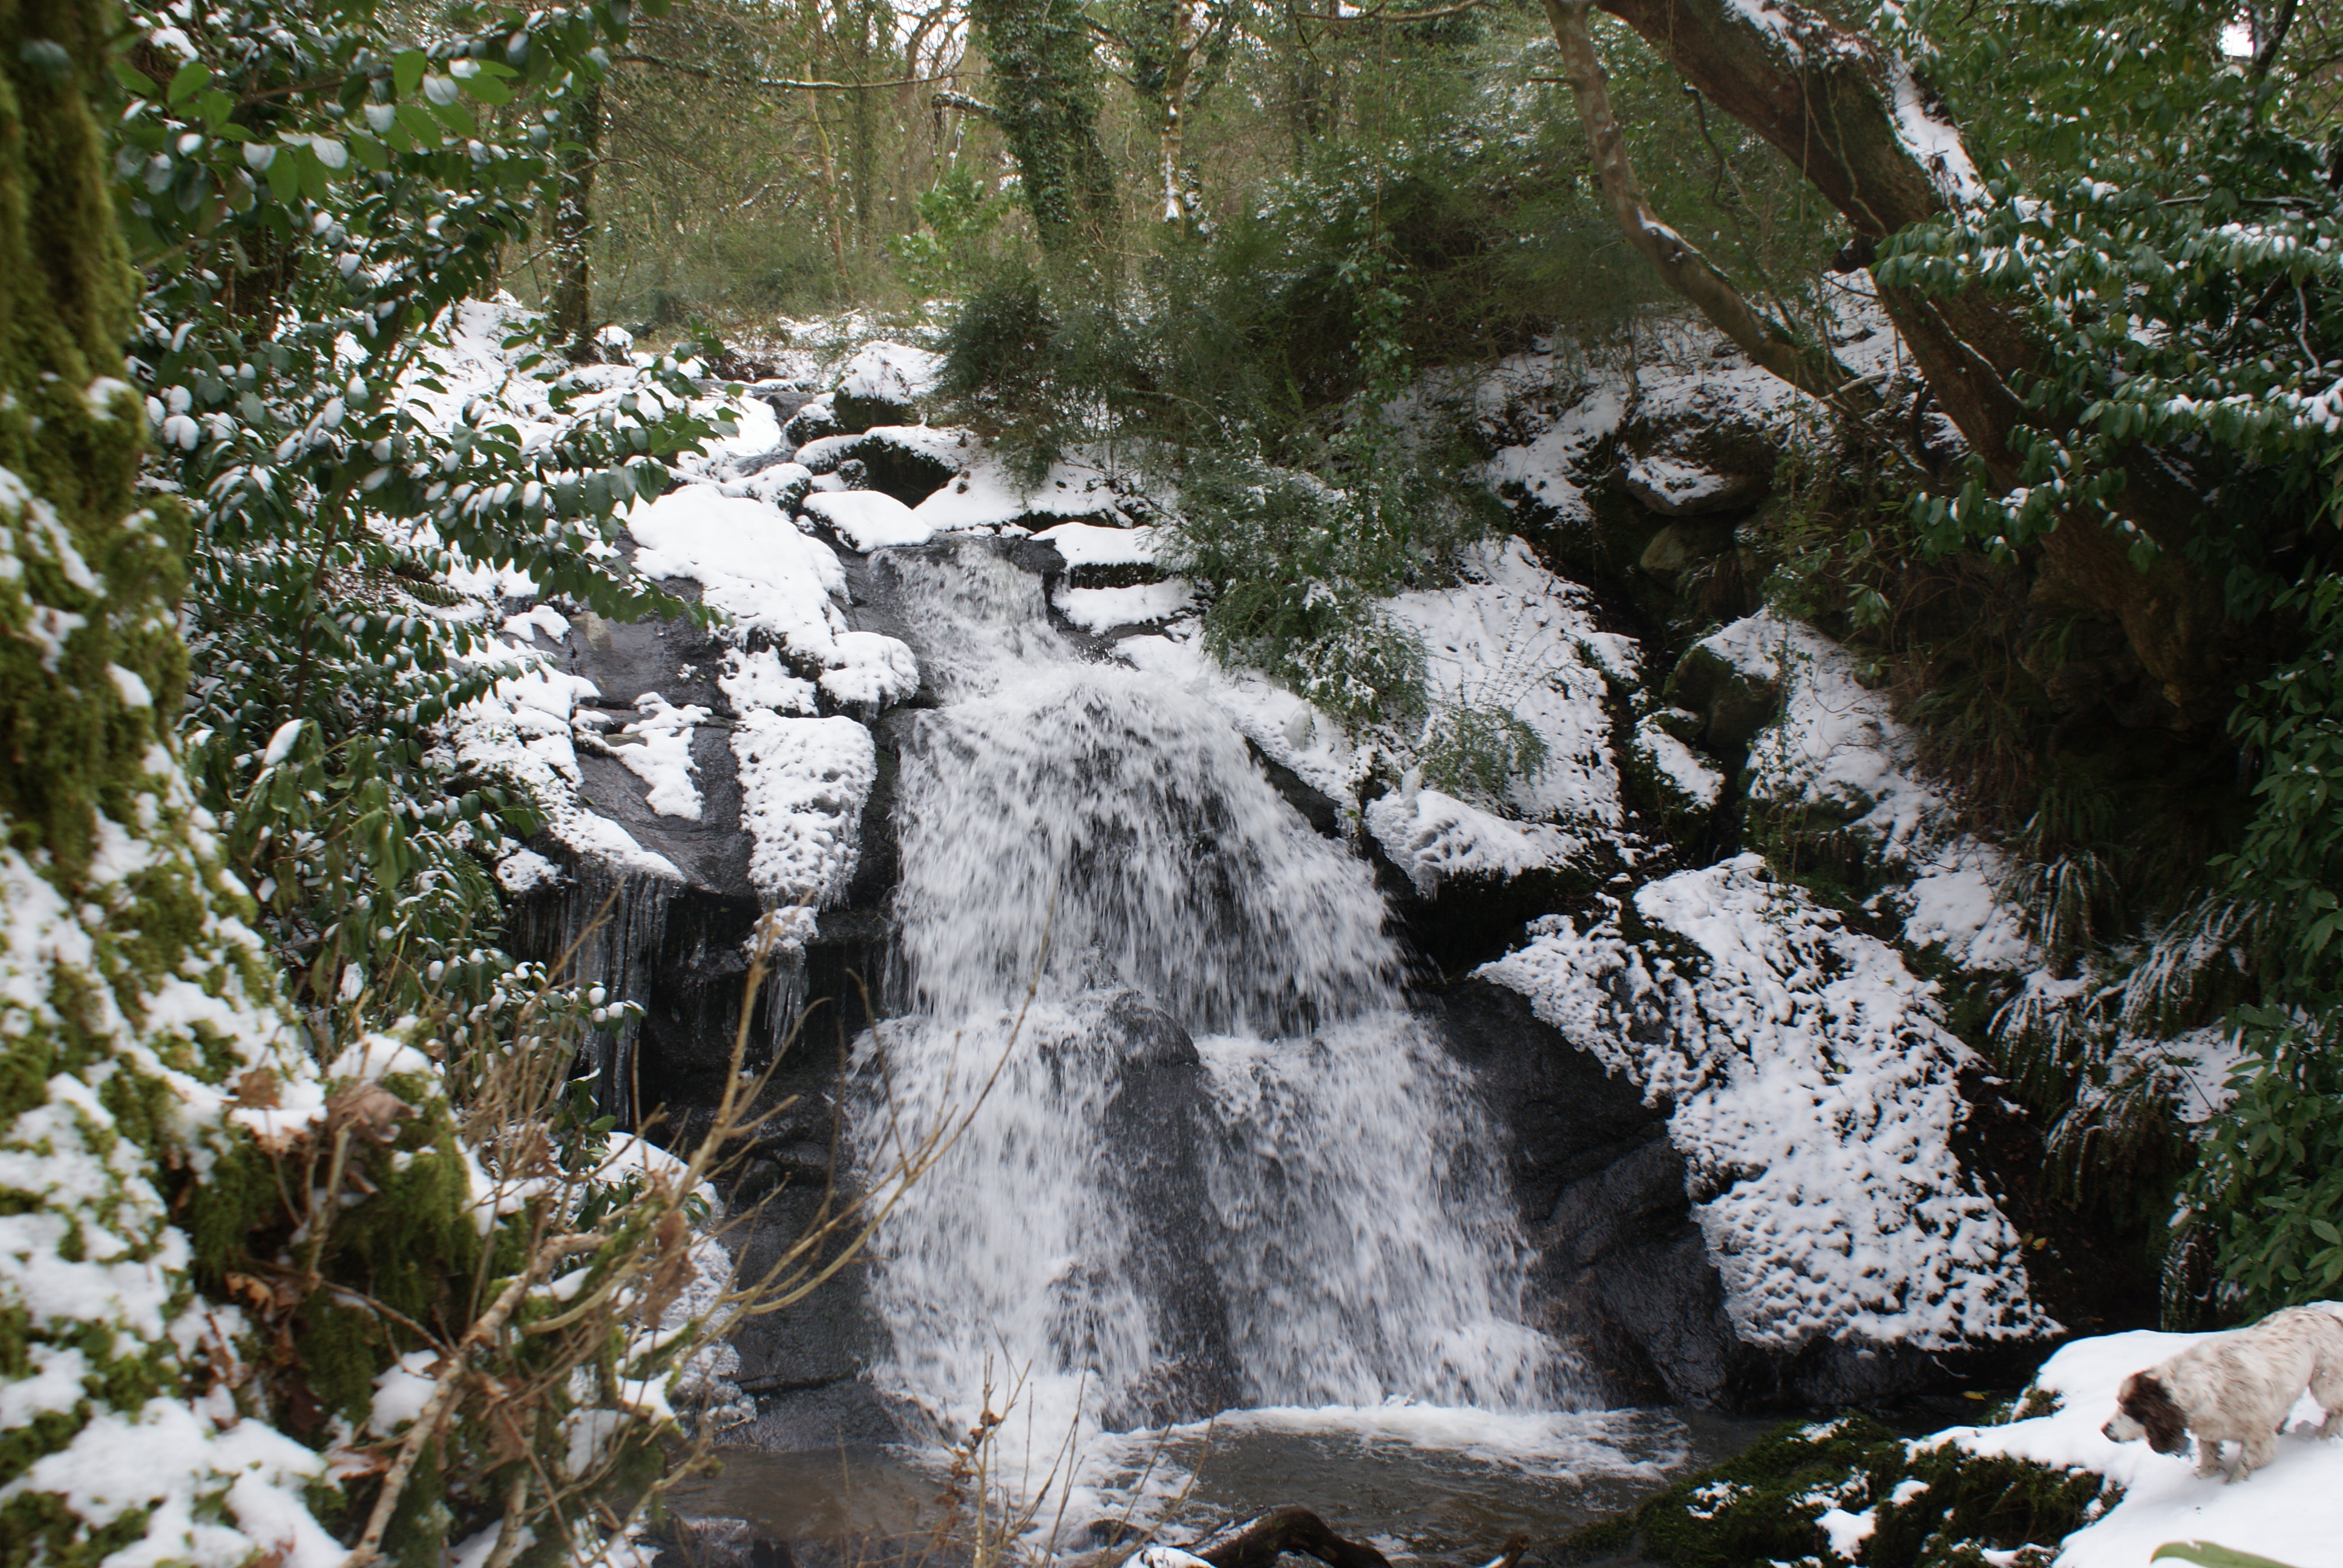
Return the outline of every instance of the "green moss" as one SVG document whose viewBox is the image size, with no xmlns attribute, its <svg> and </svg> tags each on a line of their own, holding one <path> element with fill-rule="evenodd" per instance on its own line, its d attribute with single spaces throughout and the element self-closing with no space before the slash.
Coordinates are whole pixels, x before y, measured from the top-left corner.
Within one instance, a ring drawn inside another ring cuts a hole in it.
<svg viewBox="0 0 2343 1568">
<path fill-rule="evenodd" d="M 370 1412 L 376 1371 L 387 1362 L 387 1332 L 367 1312 L 322 1292 L 305 1301 L 295 1320 L 294 1334 L 299 1372 L 321 1408 L 363 1424 Z"/>
<path fill-rule="evenodd" d="M 436 1439 L 427 1443 L 407 1489 L 401 1493 L 383 1538 L 385 1557 L 405 1568 L 444 1568 L 448 1533 L 453 1522 L 446 1499 L 440 1442 Z"/>
<path fill-rule="evenodd" d="M 1631 1513 L 1583 1529 L 1564 1543 L 1566 1561 L 1634 1552 L 1671 1568 L 1740 1568 L 1764 1562 L 1839 1562 L 1816 1520 L 1833 1507 L 1858 1513 L 1876 1504 L 1875 1531 L 1864 1546 L 1863 1568 L 1982 1568 L 1985 1553 L 2039 1548 L 2042 1562 L 2107 1499 L 2104 1478 L 2087 1471 L 2065 1472 L 2010 1458 L 1979 1456 L 1947 1442 L 1916 1452 L 1869 1417 L 1850 1413 L 1830 1422 L 1786 1426 L 1725 1464 L 1684 1479 Z"/>
</svg>

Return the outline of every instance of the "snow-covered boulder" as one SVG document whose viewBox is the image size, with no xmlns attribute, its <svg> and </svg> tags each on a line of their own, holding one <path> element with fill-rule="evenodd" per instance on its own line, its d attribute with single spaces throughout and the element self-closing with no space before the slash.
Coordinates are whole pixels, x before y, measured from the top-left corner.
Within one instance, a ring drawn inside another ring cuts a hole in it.
<svg viewBox="0 0 2343 1568">
<path fill-rule="evenodd" d="M 842 430 L 865 431 L 875 426 L 918 424 L 921 407 L 933 388 L 943 364 L 942 356 L 900 343 L 880 341 L 868 344 L 850 360 L 831 398 L 833 417 Z"/>
<path fill-rule="evenodd" d="M 1601 919 L 1543 920 L 1525 947 L 1478 970 L 1479 980 L 1517 993 L 1557 1038 L 1530 1052 L 1584 1055 L 1634 1091 L 1663 1127 L 1672 1161 L 1638 1143 L 1629 1168 L 1575 1174 L 1557 1188 L 1543 1240 L 1560 1262 L 1551 1282 L 1613 1331 L 1634 1338 L 1675 1398 L 1742 1400 L 1771 1382 L 1777 1397 L 1860 1397 L 1912 1378 L 1927 1354 L 2036 1341 L 2057 1328 L 2034 1302 L 2016 1231 L 1958 1151 L 1984 1064 L 1945 1027 L 1932 984 L 1911 975 L 1896 949 L 1857 931 L 1749 855 L 1647 882 Z M 1671 1181 L 1687 1201 L 1707 1272 L 1684 1267 L 1688 1231 L 1674 1221 L 1609 1251 L 1582 1247 L 1589 1180 L 1664 1193 Z M 1652 1267 L 1647 1241 L 1674 1260 L 1666 1271 Z M 1584 1161 L 1574 1145 L 1544 1159 Z"/>
<path fill-rule="evenodd" d="M 1683 655 L 1670 674 L 1664 695 L 1671 705 L 1698 717 L 1700 729 L 1694 738 L 1718 755 L 1737 751 L 1778 714 L 1781 703 L 1781 660 L 1775 644 L 1790 634 L 1785 625 L 1761 615 L 1745 619 L 1696 643 Z"/>
</svg>

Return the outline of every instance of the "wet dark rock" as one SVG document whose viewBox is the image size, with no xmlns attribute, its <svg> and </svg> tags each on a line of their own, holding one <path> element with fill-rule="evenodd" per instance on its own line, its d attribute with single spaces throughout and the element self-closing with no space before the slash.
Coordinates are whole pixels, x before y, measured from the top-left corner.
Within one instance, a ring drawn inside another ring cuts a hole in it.
<svg viewBox="0 0 2343 1568">
<path fill-rule="evenodd" d="M 734 470 L 737 476 L 742 477 L 751 477 L 785 463 L 795 460 L 798 449 L 795 444 L 785 439 L 779 446 L 764 453 L 742 460 Z"/>
<path fill-rule="evenodd" d="M 758 1418 L 725 1432 L 720 1446 L 787 1452 L 888 1445 L 917 1440 L 919 1435 L 909 1432 L 885 1400 L 860 1377 L 850 1375 L 809 1387 L 769 1389 L 758 1392 Z"/>
<path fill-rule="evenodd" d="M 1714 559 L 1733 547 L 1733 528 L 1728 525 L 1711 522 L 1674 521 L 1660 529 L 1646 545 L 1638 561 L 1642 569 L 1655 576 L 1673 578 L 1699 564 Z"/>
<path fill-rule="evenodd" d="M 1666 683 L 1664 695 L 1668 705 L 1700 716 L 1700 741 L 1720 756 L 1744 751 L 1758 731 L 1780 714 L 1784 693 L 1778 681 L 1755 675 L 1734 665 L 1726 657 L 1704 644 L 1694 644 L 1677 662 Z"/>
<path fill-rule="evenodd" d="M 1344 836 L 1343 804 L 1305 782 L 1298 773 L 1272 758 L 1249 737 L 1246 741 L 1248 751 L 1274 789 L 1321 836 L 1339 839 Z"/>
<path fill-rule="evenodd" d="M 1206 1187 L 1203 1156 L 1208 1139 L 1217 1135 L 1201 1058 L 1189 1033 L 1139 992 L 1124 992 L 1108 1000 L 1098 1026 L 1121 1066 L 1103 1125 L 1124 1210 L 1133 1222 L 1127 1269 L 1153 1292 L 1160 1366 L 1131 1397 L 1133 1423 L 1151 1426 L 1207 1417 L 1236 1402 L 1237 1379 L 1212 1251 L 1219 1236 Z"/>
<path fill-rule="evenodd" d="M 908 506 L 916 507 L 951 479 L 958 469 L 936 456 L 927 444 L 908 438 L 895 427 L 882 427 L 867 431 L 848 456 L 865 464 L 867 487 L 886 493 Z"/>
<path fill-rule="evenodd" d="M 840 390 L 830 395 L 834 419 L 842 430 L 851 433 L 868 430 L 878 426 L 918 424 L 920 419 L 920 411 L 915 405 L 877 397 L 859 396 Z"/>
</svg>

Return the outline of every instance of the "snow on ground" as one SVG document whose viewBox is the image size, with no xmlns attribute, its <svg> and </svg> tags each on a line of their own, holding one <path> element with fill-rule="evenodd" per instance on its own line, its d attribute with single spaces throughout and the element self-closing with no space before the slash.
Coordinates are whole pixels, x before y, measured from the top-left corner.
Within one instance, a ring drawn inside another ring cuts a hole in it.
<svg viewBox="0 0 2343 1568">
<path fill-rule="evenodd" d="M 1592 477 L 1582 466 L 1615 430 L 1626 407 L 1622 389 L 1607 385 L 1599 387 L 1563 411 L 1552 425 L 1525 443 L 1499 449 L 1483 467 L 1484 481 L 1498 491 L 1518 484 L 1528 498 L 1570 523 L 1587 526 L 1594 518 L 1584 492 Z"/>
<path fill-rule="evenodd" d="M 1754 808 L 1815 830 L 1833 830 L 1862 842 L 1874 861 L 1898 873 L 1904 884 L 1882 894 L 1877 903 L 1904 919 L 1906 940 L 1916 948 L 1937 948 L 1963 970 L 2019 970 L 2038 961 L 2013 911 L 1998 895 L 2008 864 L 2001 850 L 1960 829 L 1954 801 L 1920 771 L 1917 735 L 1894 717 L 1886 696 L 1862 685 L 1847 650 L 1811 628 L 1766 611 L 1734 622 L 1696 645 L 1755 683 L 1777 687 L 1782 691 L 1782 714 L 1754 739 L 1749 749 L 1747 795 Z"/>
<path fill-rule="evenodd" d="M 2343 1536 L 2343 1438 L 2318 1440 L 2308 1431 L 2321 1416 L 2307 1395 L 2292 1408 L 2273 1463 L 2235 1484 L 2194 1474 L 2194 1454 L 2158 1455 L 2144 1442 L 2116 1443 L 2102 1434 L 2123 1379 L 2210 1336 L 2137 1332 L 2076 1341 L 2056 1352 L 2036 1376 L 2034 1387 L 2058 1397 L 2055 1412 L 2000 1426 L 1951 1429 L 1923 1442 L 1952 1442 L 1978 1454 L 2005 1454 L 2057 1467 L 2084 1468 L 2104 1475 L 2124 1490 L 2120 1501 L 2099 1518 L 2066 1539 L 2055 1568 L 2146 1568 L 2157 1546 L 2173 1542 L 2208 1542 L 2299 1568 L 2336 1563 Z M 2343 1317 L 2343 1302 L 2321 1303 Z"/>
<path fill-rule="evenodd" d="M 1625 823 L 1606 707 L 1611 682 L 1631 685 L 1642 678 L 1633 639 L 1596 629 L 1587 591 L 1544 570 L 1518 538 L 1491 542 L 1469 553 L 1456 586 L 1406 593 L 1383 602 L 1393 618 L 1422 638 L 1427 655 L 1427 681 L 1439 713 L 1467 708 L 1509 711 L 1531 728 L 1548 753 L 1536 776 L 1513 782 L 1503 800 L 1470 802 L 1422 784 L 1420 769 L 1408 768 L 1399 786 L 1367 804 L 1365 824 L 1394 862 L 1426 892 L 1456 876 L 1508 876 L 1569 864 Z M 1381 746 L 1393 747 L 1409 761 L 1426 737 L 1383 737 L 1356 747 L 1316 708 L 1258 672 L 1227 669 L 1202 650 L 1193 621 L 1177 621 L 1159 635 L 1128 637 L 1116 644 L 1117 656 L 1208 699 L 1270 759 L 1337 801 L 1355 798 Z M 1064 538 L 1080 554 L 1111 548 L 1101 528 L 1067 534 L 1054 528 L 1041 538 Z M 1061 590 L 1061 602 L 1084 593 L 1116 594 L 1139 590 Z"/>
<path fill-rule="evenodd" d="M 769 905 L 820 909 L 843 897 L 859 860 L 860 818 L 876 774 L 876 749 L 869 729 L 850 718 L 790 718 L 760 709 L 744 712 L 730 739 L 742 791 L 741 820 L 753 840 L 749 879 Z"/>
<path fill-rule="evenodd" d="M 1714 807 L 1722 795 L 1725 776 L 1683 741 L 1647 717 L 1636 726 L 1632 743 L 1644 765 L 1685 802 L 1704 811 Z"/>
<path fill-rule="evenodd" d="M 1720 657 L 1754 681 L 1780 687 L 1784 692 L 1783 714 L 1751 742 L 1749 797 L 1777 812 L 1802 810 L 1866 842 L 1879 860 L 1898 864 L 1916 860 L 1956 833 L 1948 799 L 1917 775 L 1916 736 L 1893 718 L 1885 695 L 1867 689 L 1855 678 L 1854 659 L 1841 647 L 1805 626 L 1763 612 L 1735 622 L 1702 641 L 1700 648 Z"/>
<path fill-rule="evenodd" d="M 1693 968 L 1628 941 L 1615 915 L 1580 930 L 1568 917 L 1545 917 L 1527 946 L 1477 972 L 1528 997 L 1538 1016 L 1671 1110 L 1670 1140 L 1685 1158 L 1696 1215 L 1722 1274 L 1735 1328 L 1751 1343 L 1791 1348 L 1820 1336 L 1936 1348 L 2036 1334 L 2054 1327 L 2030 1300 L 2016 1231 L 1955 1155 L 1952 1139 L 1966 1111 L 1954 1079 L 1978 1060 L 1942 1026 L 1931 983 L 1915 979 L 1893 947 L 1851 931 L 1797 888 L 1772 880 L 1755 855 L 1647 883 L 1633 896 L 1636 914 L 1698 948 L 1703 962 Z"/>
<path fill-rule="evenodd" d="M 1534 776 L 1513 782 L 1503 803 L 1523 818 L 1616 829 L 1624 820 L 1606 704 L 1611 681 L 1631 687 L 1640 680 L 1640 653 L 1633 638 L 1596 629 L 1591 593 L 1544 568 L 1519 538 L 1477 546 L 1465 558 L 1463 581 L 1456 588 L 1410 592 L 1386 602 L 1393 618 L 1422 636 L 1427 654 L 1427 682 L 1436 700 L 1459 707 L 1507 709 L 1526 723 L 1546 747 L 1546 764 Z"/>
<path fill-rule="evenodd" d="M 1640 679 L 1638 650 L 1632 639 L 1596 629 L 1589 592 L 1546 571 L 1517 538 L 1479 546 L 1467 555 L 1457 587 L 1409 592 L 1385 602 L 1393 618 L 1423 638 L 1428 687 L 1436 709 L 1509 712 L 1528 726 L 1546 749 L 1544 764 L 1532 776 L 1513 780 L 1503 799 L 1472 807 L 1433 790 L 1402 789 L 1370 805 L 1367 825 L 1399 866 L 1427 890 L 1443 878 L 1464 874 L 1512 875 L 1539 866 L 1559 866 L 1579 856 L 1592 836 L 1614 834 L 1624 825 L 1618 767 L 1611 747 L 1608 703 L 1611 682 L 1631 687 Z"/>
</svg>

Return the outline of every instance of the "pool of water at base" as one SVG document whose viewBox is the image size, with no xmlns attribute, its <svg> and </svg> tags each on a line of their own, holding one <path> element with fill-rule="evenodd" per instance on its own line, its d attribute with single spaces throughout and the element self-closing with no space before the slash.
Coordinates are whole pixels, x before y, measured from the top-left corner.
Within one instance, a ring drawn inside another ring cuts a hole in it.
<svg viewBox="0 0 2343 1568">
<path fill-rule="evenodd" d="M 1520 1417 L 1489 1417 L 1491 1431 L 1476 1436 L 1472 1412 L 1436 1412 L 1437 1422 L 1393 1418 L 1391 1412 L 1236 1412 L 1212 1423 L 1105 1438 L 1083 1461 L 1081 1481 L 1063 1501 L 1053 1489 L 1023 1539 L 1029 1552 L 1081 1564 L 1117 1560 L 1141 1539 L 1177 1543 L 1196 1540 L 1221 1523 L 1287 1503 L 1310 1507 L 1341 1534 L 1372 1543 L 1396 1563 L 1483 1564 L 1516 1533 L 1530 1537 L 1534 1555 L 1583 1525 L 1630 1507 L 1686 1472 L 1715 1464 L 1749 1446 L 1780 1422 L 1672 1408 L 1567 1415 L 1524 1433 Z M 799 1564 L 957 1560 L 962 1553 L 931 1545 L 946 1510 L 944 1460 L 910 1449 L 851 1449 L 821 1452 L 719 1452 L 720 1472 L 680 1484 L 669 1501 L 680 1518 L 743 1520 L 750 1536 L 784 1544 Z"/>
</svg>

